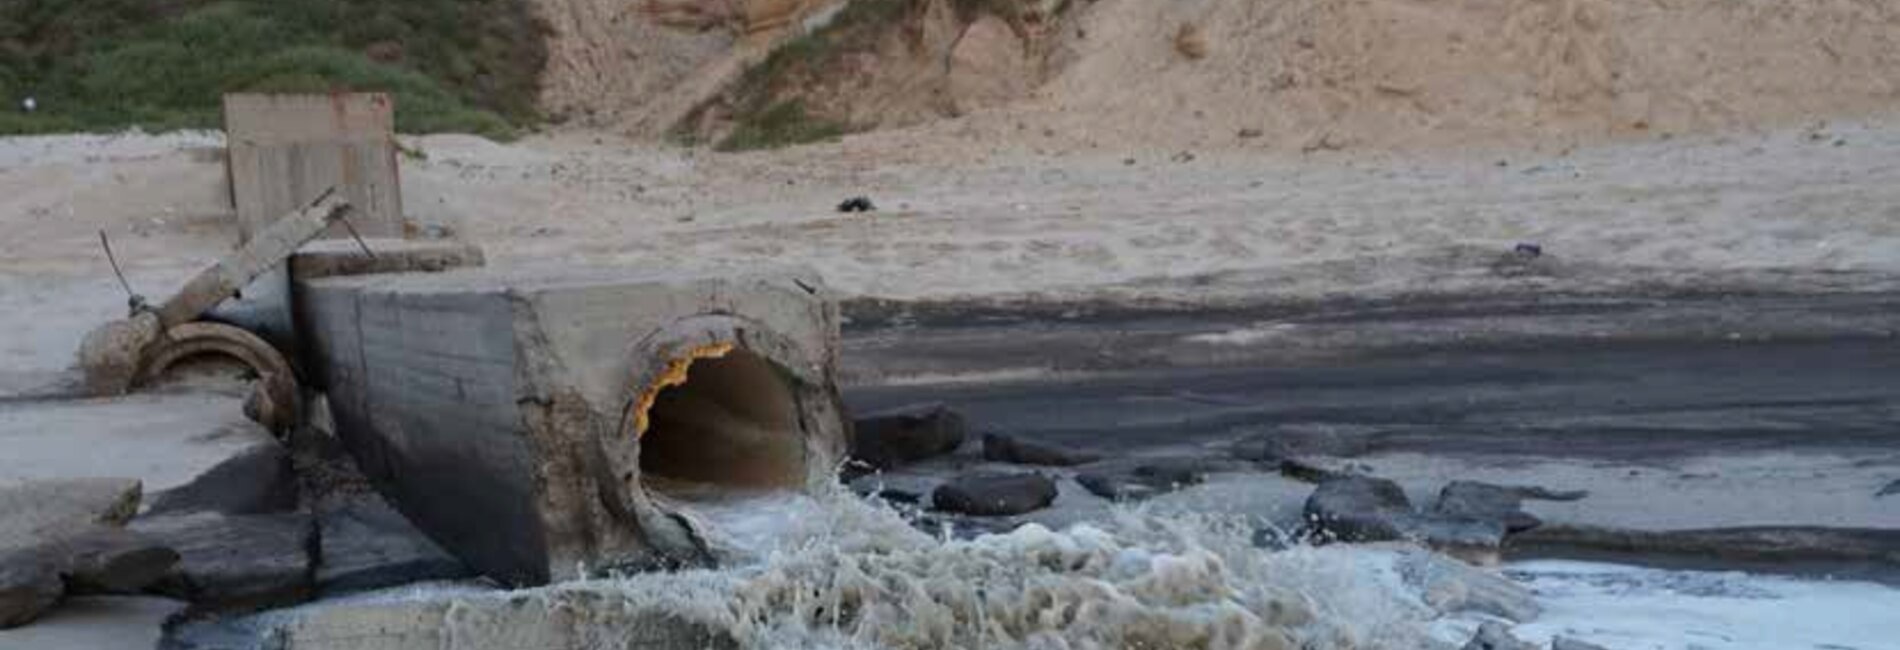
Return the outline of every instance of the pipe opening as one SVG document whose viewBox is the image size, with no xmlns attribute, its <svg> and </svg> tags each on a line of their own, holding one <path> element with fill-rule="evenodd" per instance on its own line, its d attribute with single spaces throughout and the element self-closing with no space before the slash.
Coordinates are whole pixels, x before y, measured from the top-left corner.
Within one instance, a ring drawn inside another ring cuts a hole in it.
<svg viewBox="0 0 1900 650">
<path fill-rule="evenodd" d="M 749 351 L 734 348 L 686 358 L 683 382 L 677 377 L 661 383 L 635 434 L 639 437 L 639 466 L 642 483 L 648 490 L 676 498 L 693 498 L 719 492 L 800 489 L 805 478 L 805 453 L 792 386 L 769 361 Z"/>
</svg>

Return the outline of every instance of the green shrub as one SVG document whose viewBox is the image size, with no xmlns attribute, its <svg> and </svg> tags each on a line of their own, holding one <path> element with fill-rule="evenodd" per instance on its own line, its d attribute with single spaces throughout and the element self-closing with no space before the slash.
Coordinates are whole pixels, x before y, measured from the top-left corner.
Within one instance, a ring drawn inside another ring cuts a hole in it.
<svg viewBox="0 0 1900 650">
<path fill-rule="evenodd" d="M 776 148 L 838 138 L 847 132 L 844 125 L 808 115 L 802 103 L 796 100 L 788 100 L 773 105 L 762 111 L 746 115 L 729 135 L 715 147 L 721 151 L 739 151 Z"/>
<path fill-rule="evenodd" d="M 534 109 L 539 68 L 545 59 L 542 28 L 521 0 L 0 0 L 0 102 L 0 134 L 84 129 L 216 127 L 222 93 L 236 91 L 288 92 L 385 91 L 396 97 L 398 129 L 407 132 L 461 131 L 503 138 L 540 119 Z M 20 96 L 36 96 L 42 110 L 30 116 L 15 112 Z M 373 60 L 364 52 L 375 49 L 388 60 Z"/>
</svg>

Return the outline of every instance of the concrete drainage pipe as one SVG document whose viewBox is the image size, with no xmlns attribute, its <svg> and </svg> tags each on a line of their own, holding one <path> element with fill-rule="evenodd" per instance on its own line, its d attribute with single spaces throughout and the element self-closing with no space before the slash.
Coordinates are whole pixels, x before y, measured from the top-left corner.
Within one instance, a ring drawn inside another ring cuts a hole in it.
<svg viewBox="0 0 1900 650">
<path fill-rule="evenodd" d="M 424 532 L 476 569 L 508 584 L 537 584 L 603 570 L 703 564 L 712 558 L 693 511 L 711 500 L 766 491 L 805 490 L 830 480 L 845 451 L 847 431 L 834 380 L 839 320 L 815 276 L 763 270 L 725 275 L 696 275 L 646 270 L 488 270 L 473 272 L 334 277 L 299 283 L 300 306 L 339 436 L 380 490 Z"/>
</svg>

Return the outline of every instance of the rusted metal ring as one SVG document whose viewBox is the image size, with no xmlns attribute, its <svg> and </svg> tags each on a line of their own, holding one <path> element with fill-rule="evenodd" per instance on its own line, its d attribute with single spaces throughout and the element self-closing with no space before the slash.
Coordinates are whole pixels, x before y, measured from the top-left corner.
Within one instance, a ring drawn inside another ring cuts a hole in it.
<svg viewBox="0 0 1900 650">
<path fill-rule="evenodd" d="M 161 378 L 176 364 L 191 359 L 213 356 L 231 359 L 251 369 L 257 377 L 245 406 L 246 415 L 274 433 L 282 435 L 295 424 L 298 412 L 298 387 L 293 369 L 278 351 L 253 333 L 238 327 L 216 322 L 201 321 L 181 324 L 168 329 L 160 339 L 141 353 L 131 386 L 135 389 L 146 386 Z"/>
</svg>

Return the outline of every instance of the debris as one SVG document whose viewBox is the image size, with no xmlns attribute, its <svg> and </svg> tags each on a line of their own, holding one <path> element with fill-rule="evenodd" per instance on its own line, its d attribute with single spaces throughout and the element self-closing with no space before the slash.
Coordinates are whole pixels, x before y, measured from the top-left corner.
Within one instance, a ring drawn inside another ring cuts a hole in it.
<svg viewBox="0 0 1900 650">
<path fill-rule="evenodd" d="M 1237 136 L 1240 139 L 1254 139 L 1262 137 L 1264 134 L 1263 130 L 1256 128 L 1243 128 L 1238 131 Z"/>
<path fill-rule="evenodd" d="M 1893 495 L 1900 494 L 1900 479 L 1896 479 L 1877 491 L 1875 495 L 1876 498 L 1881 498 Z"/>
<path fill-rule="evenodd" d="M 109 322 L 85 336 L 78 355 L 88 393 L 104 396 L 124 393 L 134 387 L 140 369 L 149 366 L 146 356 L 173 328 L 190 323 L 262 274 L 278 266 L 304 244 L 320 235 L 331 223 L 344 218 L 351 210 L 350 204 L 337 196 L 332 188 L 309 206 L 285 215 L 253 236 L 243 247 L 193 277 L 174 296 L 155 306 L 141 309 L 126 319 Z"/>
<path fill-rule="evenodd" d="M 1521 257 L 1533 258 L 1540 257 L 1543 252 L 1541 245 L 1532 243 L 1519 243 L 1514 246 L 1513 252 Z"/>
<path fill-rule="evenodd" d="M 1200 60 L 1207 56 L 1209 48 L 1206 40 L 1201 31 L 1196 25 L 1189 23 L 1182 23 L 1177 30 L 1174 39 L 1174 45 L 1178 53 L 1190 60 Z"/>
<path fill-rule="evenodd" d="M 1084 464 L 1100 460 L 1101 454 L 1037 441 L 1021 439 L 1001 434 L 989 433 L 983 436 L 983 459 L 992 461 L 1030 465 L 1057 466 L 1071 466 Z"/>
<path fill-rule="evenodd" d="M 839 204 L 837 208 L 839 212 L 849 213 L 854 212 L 868 212 L 875 211 L 876 207 L 868 197 L 862 196 L 858 196 L 847 199 Z"/>
<path fill-rule="evenodd" d="M 1047 477 L 1035 473 L 1005 474 L 979 472 L 960 476 L 936 488 L 932 495 L 932 505 L 937 510 L 979 516 L 1005 516 L 1022 514 L 1046 507 L 1053 502 L 1058 493 L 1055 483 Z"/>
</svg>

